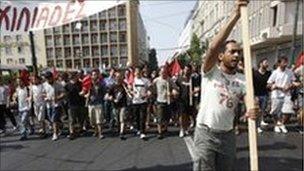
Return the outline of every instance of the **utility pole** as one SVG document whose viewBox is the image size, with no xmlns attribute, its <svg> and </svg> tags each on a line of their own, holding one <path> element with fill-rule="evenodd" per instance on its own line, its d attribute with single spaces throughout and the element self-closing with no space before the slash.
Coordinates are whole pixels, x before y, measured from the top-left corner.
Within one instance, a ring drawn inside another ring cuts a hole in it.
<svg viewBox="0 0 304 171">
<path fill-rule="evenodd" d="M 137 0 L 128 0 L 126 4 L 127 25 L 127 31 L 128 49 L 128 63 L 134 66 L 135 64 L 136 66 L 139 62 L 138 51 L 138 30 L 137 26 L 138 18 L 138 9 L 139 1 Z"/>
<path fill-rule="evenodd" d="M 295 10 L 295 14 L 294 25 L 293 29 L 292 44 L 291 53 L 292 61 L 291 61 L 293 65 L 295 63 L 296 53 L 296 44 L 297 30 L 298 22 L 299 12 L 300 0 L 297 0 L 295 8 L 296 8 Z"/>
<path fill-rule="evenodd" d="M 37 60 L 35 50 L 34 35 L 32 31 L 29 32 L 30 44 L 31 49 L 32 57 L 33 73 L 36 75 L 38 74 L 37 65 Z"/>
</svg>

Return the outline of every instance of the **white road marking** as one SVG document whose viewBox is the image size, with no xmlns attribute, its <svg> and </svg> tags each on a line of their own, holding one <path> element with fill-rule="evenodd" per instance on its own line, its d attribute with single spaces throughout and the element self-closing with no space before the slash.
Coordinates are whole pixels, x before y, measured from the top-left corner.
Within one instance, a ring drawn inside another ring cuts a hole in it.
<svg viewBox="0 0 304 171">
<path fill-rule="evenodd" d="M 194 162 L 195 156 L 195 149 L 193 140 L 189 135 L 188 137 L 184 137 L 184 140 L 186 144 L 191 157 Z"/>
</svg>

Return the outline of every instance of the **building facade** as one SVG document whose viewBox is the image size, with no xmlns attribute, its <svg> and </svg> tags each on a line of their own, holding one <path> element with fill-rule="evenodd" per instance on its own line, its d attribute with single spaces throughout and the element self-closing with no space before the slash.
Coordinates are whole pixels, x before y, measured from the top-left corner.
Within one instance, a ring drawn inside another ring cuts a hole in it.
<svg viewBox="0 0 304 171">
<path fill-rule="evenodd" d="M 126 67 L 128 60 L 128 44 L 130 43 L 128 37 L 128 24 L 126 4 L 122 4 L 93 15 L 80 21 L 49 29 L 44 30 L 45 45 L 47 66 L 68 69 L 91 68 L 106 68 L 111 66 L 116 67 Z M 138 51 L 140 60 L 144 62 L 148 60 L 148 53 L 143 53 L 148 51 L 148 47 L 146 41 L 148 37 L 139 13 L 137 10 L 138 16 L 137 24 L 138 40 Z"/>
<path fill-rule="evenodd" d="M 33 65 L 32 60 L 32 55 L 30 45 L 30 41 L 29 36 L 28 34 L 24 34 L 8 35 L 1 34 L 0 39 L 0 64 L 3 65 L 10 65 L 31 66 Z M 41 31 L 36 31 L 35 33 L 34 31 L 35 49 L 37 60 L 37 66 L 40 67 L 45 67 L 46 65 L 46 59 L 44 43 L 44 39 L 43 32 Z"/>
<path fill-rule="evenodd" d="M 249 12 L 249 17 L 251 45 L 253 61 L 254 67 L 260 59 L 267 58 L 271 64 L 275 64 L 279 56 L 286 56 L 291 60 L 291 55 L 292 39 L 296 4 L 295 0 L 290 1 L 284 0 L 279 1 L 250 1 L 248 6 Z M 191 34 L 194 33 L 198 35 L 202 43 L 208 41 L 212 40 L 213 36 L 219 31 L 221 27 L 227 20 L 233 10 L 235 2 L 233 1 L 224 0 L 222 1 L 198 1 L 194 8 L 192 15 L 188 20 L 192 25 Z M 298 24 L 297 31 L 296 54 L 299 54 L 303 48 L 302 44 L 303 36 L 302 24 L 303 6 L 302 0 L 300 3 Z M 233 30 L 229 38 L 242 42 L 241 31 L 241 22 L 239 21 Z"/>
</svg>

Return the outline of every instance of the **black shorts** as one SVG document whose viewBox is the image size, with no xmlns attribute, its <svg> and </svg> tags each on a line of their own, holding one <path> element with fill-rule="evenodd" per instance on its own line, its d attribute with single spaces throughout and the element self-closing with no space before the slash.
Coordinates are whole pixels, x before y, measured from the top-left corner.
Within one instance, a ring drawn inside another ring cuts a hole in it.
<svg viewBox="0 0 304 171">
<path fill-rule="evenodd" d="M 157 103 L 156 107 L 157 111 L 157 122 L 158 124 L 162 124 L 168 121 L 169 115 L 168 108 L 168 104 L 166 103 Z"/>
</svg>

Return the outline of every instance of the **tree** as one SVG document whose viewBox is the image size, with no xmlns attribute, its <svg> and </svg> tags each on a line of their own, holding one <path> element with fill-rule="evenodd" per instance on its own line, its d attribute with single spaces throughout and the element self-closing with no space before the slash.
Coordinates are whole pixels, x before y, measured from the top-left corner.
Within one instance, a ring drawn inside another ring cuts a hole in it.
<svg viewBox="0 0 304 171">
<path fill-rule="evenodd" d="M 151 71 L 156 70 L 158 67 L 157 54 L 155 49 L 153 48 L 149 50 L 149 53 L 148 66 L 150 70 Z"/>
<path fill-rule="evenodd" d="M 202 58 L 202 52 L 203 54 L 201 47 L 200 48 L 201 44 L 200 46 L 200 40 L 196 34 L 194 33 L 192 36 L 190 47 L 189 51 L 188 49 L 188 55 L 189 53 L 190 57 L 192 63 L 201 64 Z"/>
<path fill-rule="evenodd" d="M 181 65 L 183 67 L 189 64 L 190 62 L 190 58 L 188 54 L 186 53 L 182 53 L 184 54 L 180 54 L 177 58 Z"/>
</svg>

